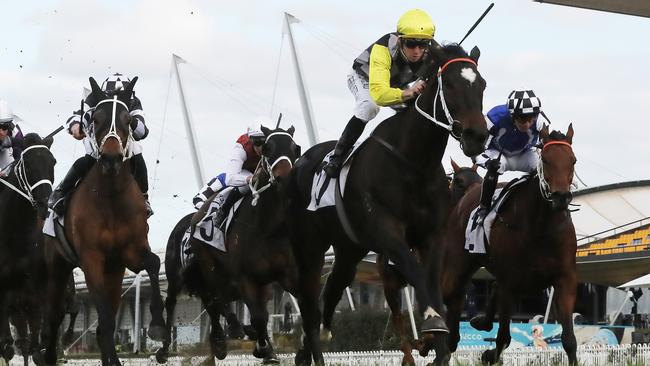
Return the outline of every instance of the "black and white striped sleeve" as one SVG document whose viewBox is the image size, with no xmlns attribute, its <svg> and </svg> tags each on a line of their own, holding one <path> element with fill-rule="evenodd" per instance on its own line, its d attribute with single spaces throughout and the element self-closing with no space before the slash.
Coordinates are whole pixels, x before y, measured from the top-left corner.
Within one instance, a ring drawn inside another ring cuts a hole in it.
<svg viewBox="0 0 650 366">
<path fill-rule="evenodd" d="M 139 99 L 134 96 L 130 106 L 130 110 L 129 114 L 135 121 L 131 125 L 133 132 L 133 136 L 136 141 L 142 140 L 148 136 L 149 130 L 145 123 L 145 118 L 141 103 Z"/>
</svg>

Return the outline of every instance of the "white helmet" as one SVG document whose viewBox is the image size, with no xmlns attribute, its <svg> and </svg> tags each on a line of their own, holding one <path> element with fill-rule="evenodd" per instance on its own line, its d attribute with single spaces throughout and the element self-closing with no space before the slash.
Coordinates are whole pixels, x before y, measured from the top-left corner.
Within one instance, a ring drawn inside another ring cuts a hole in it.
<svg viewBox="0 0 650 366">
<path fill-rule="evenodd" d="M 12 122 L 14 118 L 14 116 L 13 112 L 8 103 L 4 100 L 0 100 L 0 123 L 3 123 Z"/>
</svg>

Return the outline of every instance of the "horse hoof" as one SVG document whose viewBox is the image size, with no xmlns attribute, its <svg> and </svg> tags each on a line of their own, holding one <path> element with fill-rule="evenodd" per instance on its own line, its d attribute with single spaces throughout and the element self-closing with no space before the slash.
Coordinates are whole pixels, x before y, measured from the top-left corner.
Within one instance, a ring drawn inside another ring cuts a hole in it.
<svg viewBox="0 0 650 366">
<path fill-rule="evenodd" d="M 15 353 L 15 351 L 12 345 L 7 344 L 2 351 L 2 358 L 4 358 L 7 363 L 14 357 Z"/>
<path fill-rule="evenodd" d="M 243 330 L 245 334 L 248 338 L 250 340 L 254 340 L 255 342 L 258 338 L 258 336 L 256 330 L 250 325 L 244 325 L 243 328 Z"/>
<path fill-rule="evenodd" d="M 483 352 L 481 356 L 481 361 L 483 365 L 493 365 L 497 363 L 496 356 L 496 350 L 492 349 Z"/>
<path fill-rule="evenodd" d="M 295 364 L 299 366 L 310 366 L 311 364 L 311 354 L 305 350 L 303 349 L 299 349 L 296 353 L 294 360 Z"/>
<path fill-rule="evenodd" d="M 157 352 L 156 350 L 155 356 L 157 363 L 162 364 L 166 363 L 168 359 L 168 353 L 161 348 Z"/>
<path fill-rule="evenodd" d="M 152 340 L 161 342 L 165 340 L 166 338 L 166 331 L 165 327 L 157 325 L 155 326 L 151 326 L 148 331 L 148 335 Z"/>
<path fill-rule="evenodd" d="M 450 333 L 443 319 L 439 316 L 430 316 L 422 322 L 420 329 L 420 333 Z"/>
<path fill-rule="evenodd" d="M 264 358 L 262 364 L 266 365 L 279 364 L 280 364 L 280 362 L 278 358 L 274 355 Z"/>
<path fill-rule="evenodd" d="M 489 332 L 493 329 L 493 322 L 489 321 L 485 315 L 474 316 L 470 321 L 470 325 L 477 330 Z"/>
<path fill-rule="evenodd" d="M 244 338 L 245 335 L 244 330 L 240 323 L 235 324 L 231 325 L 228 325 L 228 337 L 231 339 L 240 339 Z"/>
</svg>

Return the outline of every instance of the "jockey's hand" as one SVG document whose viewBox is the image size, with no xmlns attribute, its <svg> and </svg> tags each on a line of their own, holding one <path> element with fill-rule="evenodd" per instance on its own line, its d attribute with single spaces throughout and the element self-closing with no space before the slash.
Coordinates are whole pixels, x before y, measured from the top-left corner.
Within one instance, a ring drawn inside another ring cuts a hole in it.
<svg viewBox="0 0 650 366">
<path fill-rule="evenodd" d="M 485 164 L 487 170 L 494 171 L 498 171 L 500 168 L 500 159 L 489 159 Z"/>
<path fill-rule="evenodd" d="M 75 123 L 70 127 L 70 131 L 72 135 L 75 139 L 80 140 L 84 138 L 85 137 L 85 133 L 84 132 L 81 128 L 81 126 L 79 123 Z"/>
<path fill-rule="evenodd" d="M 402 100 L 405 101 L 415 98 L 418 95 L 423 92 L 426 86 L 426 82 L 422 80 L 418 80 L 411 86 L 403 90 L 402 95 Z"/>
</svg>

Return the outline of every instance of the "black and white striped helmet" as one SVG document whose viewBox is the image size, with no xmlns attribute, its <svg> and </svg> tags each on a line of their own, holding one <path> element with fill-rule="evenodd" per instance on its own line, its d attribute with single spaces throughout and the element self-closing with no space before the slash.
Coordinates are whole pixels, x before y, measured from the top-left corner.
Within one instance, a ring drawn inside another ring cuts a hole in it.
<svg viewBox="0 0 650 366">
<path fill-rule="evenodd" d="M 507 106 L 509 111 L 512 116 L 518 116 L 530 114 L 539 114 L 541 110 L 541 101 L 535 94 L 532 90 L 515 90 L 510 93 L 508 97 Z"/>
<path fill-rule="evenodd" d="M 101 90 L 109 94 L 113 94 L 117 92 L 126 88 L 130 84 L 131 80 L 119 73 L 115 73 L 104 80 L 101 86 Z"/>
</svg>

